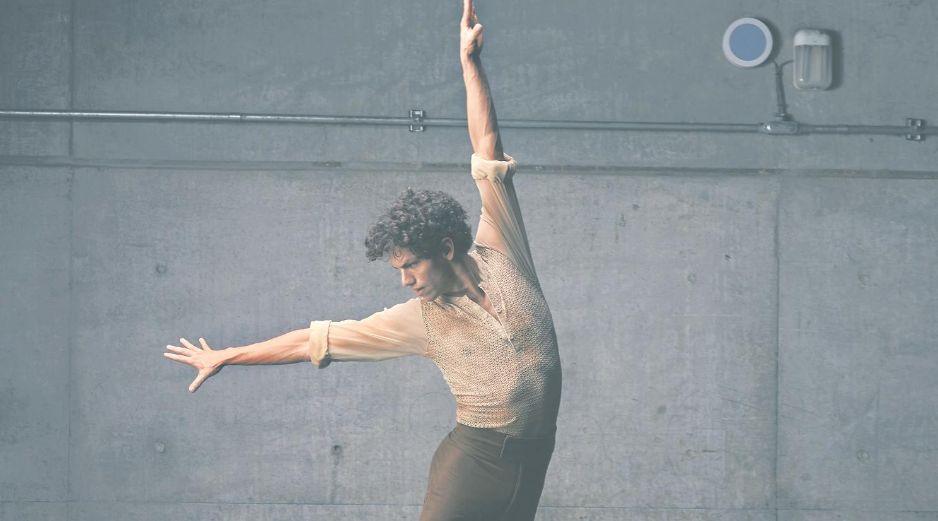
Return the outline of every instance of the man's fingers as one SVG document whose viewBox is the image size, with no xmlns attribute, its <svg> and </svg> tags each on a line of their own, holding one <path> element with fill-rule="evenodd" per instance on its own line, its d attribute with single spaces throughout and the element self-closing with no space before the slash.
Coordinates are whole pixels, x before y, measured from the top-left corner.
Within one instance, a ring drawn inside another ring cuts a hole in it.
<svg viewBox="0 0 938 521">
<path fill-rule="evenodd" d="M 481 49 L 482 45 L 482 36 L 483 28 L 482 24 L 477 24 L 470 29 L 470 35 L 471 39 L 475 42 L 478 49 Z"/>
<path fill-rule="evenodd" d="M 207 376 L 207 373 L 200 372 L 194 380 L 189 387 L 189 392 L 192 393 L 196 391 Z"/>
<path fill-rule="evenodd" d="M 190 358 L 186 356 L 170 353 L 163 353 L 165 357 L 169 358 L 176 361 L 187 364 L 187 365 L 191 365 Z"/>
<path fill-rule="evenodd" d="M 201 349 L 195 346 L 185 339 L 184 338 L 180 338 L 180 342 L 191 349 L 196 350 L 201 350 Z"/>
<path fill-rule="evenodd" d="M 200 343 L 203 348 L 203 349 L 211 351 L 212 350 L 207 343 L 204 338 L 200 337 L 199 340 Z"/>
<path fill-rule="evenodd" d="M 464 9 L 462 17 L 462 23 L 464 26 L 471 27 L 471 18 L 474 12 L 474 9 L 472 0 L 464 0 Z"/>
<path fill-rule="evenodd" d="M 191 354 L 191 350 L 184 348 L 171 345 L 167 345 L 166 348 L 171 351 L 178 353 L 184 356 L 190 356 Z"/>
</svg>

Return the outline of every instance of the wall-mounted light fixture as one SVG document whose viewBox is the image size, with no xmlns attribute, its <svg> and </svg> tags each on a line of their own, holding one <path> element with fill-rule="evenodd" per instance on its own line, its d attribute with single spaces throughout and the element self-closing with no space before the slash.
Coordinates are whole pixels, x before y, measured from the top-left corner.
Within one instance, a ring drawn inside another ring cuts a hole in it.
<svg viewBox="0 0 938 521">
<path fill-rule="evenodd" d="M 769 56 L 773 48 L 773 38 L 771 32 L 765 23 L 757 19 L 748 17 L 738 19 L 731 23 L 724 33 L 723 40 L 723 52 L 728 61 L 737 66 L 747 68 L 755 67 L 763 63 Z"/>
<path fill-rule="evenodd" d="M 821 30 L 813 29 L 801 29 L 794 34 L 794 68 L 793 81 L 796 88 L 803 90 L 826 90 L 832 85 L 832 48 L 830 35 Z"/>
</svg>

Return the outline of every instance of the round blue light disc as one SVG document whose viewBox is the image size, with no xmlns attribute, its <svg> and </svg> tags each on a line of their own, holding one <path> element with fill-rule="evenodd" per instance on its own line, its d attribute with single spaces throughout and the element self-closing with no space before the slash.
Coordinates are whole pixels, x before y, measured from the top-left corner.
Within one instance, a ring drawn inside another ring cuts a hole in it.
<svg viewBox="0 0 938 521">
<path fill-rule="evenodd" d="M 766 24 L 756 18 L 740 18 L 732 23 L 724 33 L 723 42 L 723 49 L 725 57 L 732 63 L 740 67 L 755 67 L 764 62 L 772 51 L 773 41 L 771 33 Z"/>
<path fill-rule="evenodd" d="M 761 29 L 751 24 L 742 24 L 733 30 L 730 36 L 730 48 L 733 54 L 745 61 L 752 61 L 756 59 L 764 52 L 766 45 L 766 39 Z"/>
</svg>

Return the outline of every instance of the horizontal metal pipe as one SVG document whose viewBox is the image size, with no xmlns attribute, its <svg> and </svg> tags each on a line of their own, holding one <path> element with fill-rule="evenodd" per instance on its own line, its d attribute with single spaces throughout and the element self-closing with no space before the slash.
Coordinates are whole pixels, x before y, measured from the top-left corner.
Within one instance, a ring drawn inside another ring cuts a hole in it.
<svg viewBox="0 0 938 521">
<path fill-rule="evenodd" d="M 40 119 L 163 121 L 208 122 L 237 122 L 358 125 L 422 125 L 426 127 L 462 127 L 466 125 L 466 119 L 444 118 L 425 118 L 418 120 L 407 117 L 379 117 L 221 113 L 190 113 L 99 111 L 4 110 L 0 110 L 0 118 Z M 547 129 L 554 130 L 590 130 L 748 133 L 765 133 L 764 124 L 712 123 L 639 122 L 571 121 L 565 120 L 500 120 L 499 126 L 505 128 Z M 938 129 L 932 127 L 914 128 L 905 126 L 863 125 L 824 125 L 798 124 L 798 134 L 816 133 L 820 134 L 937 135 Z"/>
<path fill-rule="evenodd" d="M 906 135 L 910 134 L 927 135 L 934 135 L 938 134 L 938 128 L 932 127 L 915 128 L 906 126 L 861 125 L 822 125 L 802 124 L 798 126 L 804 133 L 825 134 L 835 134 L 854 135 L 858 134 L 875 135 Z"/>
<path fill-rule="evenodd" d="M 743 133 L 758 133 L 760 124 L 707 123 L 640 122 L 555 121 L 541 121 L 519 120 L 515 121 L 498 122 L 500 126 L 519 128 L 535 128 L 585 130 L 653 131 L 692 132 L 720 132 Z"/>
<path fill-rule="evenodd" d="M 299 115 L 200 113 L 129 112 L 115 111 L 58 111 L 0 110 L 0 118 L 91 120 L 173 121 L 200 122 L 242 122 L 287 123 L 342 124 L 397 125 L 413 123 L 411 119 L 406 117 L 362 117 Z"/>
<path fill-rule="evenodd" d="M 467 123 L 465 119 L 445 118 L 426 118 L 416 121 L 408 117 L 376 117 L 340 116 L 206 113 L 188 113 L 72 111 L 0 110 L 0 117 L 31 119 L 110 120 L 215 122 L 297 123 L 321 124 L 406 125 L 417 124 L 442 127 L 464 127 Z M 685 131 L 738 132 L 759 132 L 759 124 L 687 123 L 622 122 L 538 120 L 500 120 L 499 126 L 505 128 L 592 130 Z"/>
<path fill-rule="evenodd" d="M 552 129 L 557 130 L 606 130 L 641 131 L 730 132 L 744 132 L 755 133 L 759 132 L 760 124 L 696 123 L 642 122 L 612 122 L 590 121 L 548 120 L 500 120 L 498 124 L 502 128 Z M 463 119 L 437 118 L 425 118 L 421 123 L 427 126 L 465 127 L 467 121 Z M 407 118 L 408 124 L 414 123 Z"/>
</svg>

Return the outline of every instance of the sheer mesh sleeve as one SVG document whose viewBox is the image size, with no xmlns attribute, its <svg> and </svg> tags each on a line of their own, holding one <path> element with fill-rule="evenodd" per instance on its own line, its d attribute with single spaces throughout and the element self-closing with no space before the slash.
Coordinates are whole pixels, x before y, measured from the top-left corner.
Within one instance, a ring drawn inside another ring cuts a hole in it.
<svg viewBox="0 0 938 521">
<path fill-rule="evenodd" d="M 422 307 L 419 299 L 415 298 L 376 313 L 362 320 L 324 321 L 311 321 L 310 326 L 310 338 L 308 346 L 311 362 L 319 368 L 323 368 L 333 361 L 377 361 L 409 355 L 426 355 L 428 342 L 422 315 Z"/>
<path fill-rule="evenodd" d="M 521 271 L 533 281 L 537 280 L 536 274 L 518 202 L 513 185 L 512 176 L 517 167 L 517 162 L 505 153 L 506 161 L 486 160 L 473 153 L 471 160 L 471 173 L 480 192 L 482 207 L 481 216 L 475 243 L 495 249 L 508 256 Z"/>
</svg>

